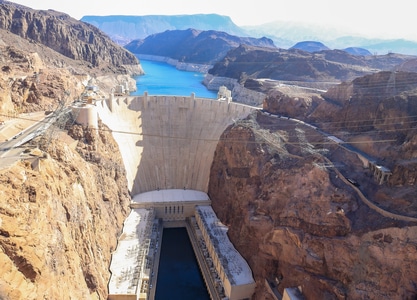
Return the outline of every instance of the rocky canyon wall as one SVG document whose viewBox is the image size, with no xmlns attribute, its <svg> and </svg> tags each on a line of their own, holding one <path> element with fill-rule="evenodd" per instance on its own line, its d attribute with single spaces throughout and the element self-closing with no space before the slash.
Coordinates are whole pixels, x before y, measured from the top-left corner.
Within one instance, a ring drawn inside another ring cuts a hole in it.
<svg viewBox="0 0 417 300">
<path fill-rule="evenodd" d="M 116 248 L 117 238 L 121 231 L 123 222 L 129 211 L 129 196 L 124 168 L 117 145 L 105 127 L 100 127 L 99 131 L 86 130 L 80 126 L 72 126 L 69 130 L 69 135 L 63 134 L 56 139 L 38 141 L 31 146 L 32 150 L 24 155 L 27 157 L 9 168 L 0 170 L 0 267 L 1 271 L 0 286 L 0 299 L 6 300 L 27 299 L 107 299 L 107 285 L 110 275 L 108 268 L 112 251 Z M 37 146 L 46 151 L 39 150 Z"/>
<path fill-rule="evenodd" d="M 338 155 L 344 159 L 334 163 L 340 168 L 345 164 L 351 166 L 360 166 L 358 159 L 348 153 L 337 153 L 341 150 L 325 144 L 321 137 L 308 129 L 285 120 L 275 121 L 259 114 L 255 120 L 248 120 L 227 128 L 217 148 L 210 175 L 209 192 L 213 207 L 222 222 L 229 226 L 229 236 L 238 250 L 247 260 L 253 271 L 257 284 L 255 299 L 272 299 L 266 288 L 265 279 L 270 280 L 282 294 L 284 288 L 301 286 L 305 299 L 414 299 L 417 294 L 417 223 L 397 221 L 382 216 L 365 205 L 350 186 L 345 182 L 326 159 L 330 155 L 334 161 Z"/>
</svg>

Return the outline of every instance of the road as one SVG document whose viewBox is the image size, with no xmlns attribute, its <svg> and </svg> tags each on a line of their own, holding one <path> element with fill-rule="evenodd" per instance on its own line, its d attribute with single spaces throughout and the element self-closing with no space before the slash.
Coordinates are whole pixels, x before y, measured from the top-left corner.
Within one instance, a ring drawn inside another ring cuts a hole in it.
<svg viewBox="0 0 417 300">
<path fill-rule="evenodd" d="M 12 164 L 21 158 L 21 155 L 24 149 L 20 148 L 19 147 L 36 137 L 44 133 L 47 128 L 56 121 L 59 115 L 51 114 L 46 116 L 44 111 L 40 113 L 30 114 L 6 121 L 3 125 L 0 126 L 0 132 L 6 141 L 0 143 L 0 167 L 3 168 Z M 66 113 L 66 111 L 61 113 Z"/>
</svg>

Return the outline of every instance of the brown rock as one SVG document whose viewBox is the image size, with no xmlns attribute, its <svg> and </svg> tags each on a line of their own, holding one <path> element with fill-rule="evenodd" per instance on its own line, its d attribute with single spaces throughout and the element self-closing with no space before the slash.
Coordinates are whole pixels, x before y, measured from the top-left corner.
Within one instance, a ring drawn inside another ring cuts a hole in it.
<svg viewBox="0 0 417 300">
<path fill-rule="evenodd" d="M 129 211 L 129 199 L 123 164 L 117 150 L 117 145 L 109 133 L 104 131 L 100 136 L 105 137 L 106 145 L 99 136 L 95 139 L 97 155 L 102 157 L 99 165 L 92 161 L 87 161 L 78 153 L 72 150 L 65 144 L 54 139 L 48 146 L 51 157 L 41 160 L 41 171 L 33 171 L 28 164 L 20 163 L 11 168 L 0 171 L 0 195 L 5 202 L 0 203 L 0 265 L 2 272 L 0 283 L 0 299 L 68 299 L 72 298 L 83 299 L 107 299 L 107 285 L 110 275 L 108 269 L 112 251 L 116 248 L 117 237 L 120 233 L 123 222 Z"/>
<path fill-rule="evenodd" d="M 292 127 L 282 120 L 275 122 L 264 117 L 258 116 L 256 125 L 251 126 L 249 120 L 226 130 L 216 151 L 209 184 L 209 191 L 213 207 L 222 222 L 229 225 L 229 236 L 238 250 L 247 260 L 253 271 L 257 284 L 254 299 L 268 299 L 264 285 L 265 279 L 279 278 L 278 290 L 282 292 L 285 287 L 301 286 L 305 299 L 410 299 L 416 296 L 417 270 L 417 224 L 395 221 L 384 217 L 369 208 L 357 198 L 355 192 L 346 185 L 326 164 L 323 156 L 327 153 L 324 149 L 319 150 L 313 146 L 307 147 L 308 143 L 315 144 L 320 140 L 305 128 L 305 142 L 295 145 L 293 140 L 301 130 L 300 125 Z M 287 142 L 279 145 L 279 124 L 286 129 L 286 137 L 280 137 Z M 247 177 L 227 170 L 239 170 L 246 167 L 246 173 L 254 175 Z M 269 144 L 264 142 L 269 136 Z M 269 135 L 264 130 L 268 127 Z M 344 156 L 350 162 L 351 158 Z"/>
</svg>

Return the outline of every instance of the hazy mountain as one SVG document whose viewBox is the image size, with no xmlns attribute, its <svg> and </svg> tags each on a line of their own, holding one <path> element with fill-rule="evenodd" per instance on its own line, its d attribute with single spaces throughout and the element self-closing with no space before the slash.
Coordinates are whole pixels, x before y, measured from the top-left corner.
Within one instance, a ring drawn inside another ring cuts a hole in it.
<svg viewBox="0 0 417 300">
<path fill-rule="evenodd" d="M 372 55 L 372 53 L 366 49 L 357 47 L 350 47 L 342 49 L 350 54 L 355 55 L 360 55 L 365 56 Z"/>
<path fill-rule="evenodd" d="M 242 27 L 247 33 L 254 37 L 265 36 L 272 39 L 277 47 L 287 49 L 293 45 L 301 41 L 316 41 L 324 43 L 328 47 L 332 49 L 343 49 L 353 47 L 358 47 L 366 49 L 373 54 L 377 54 L 381 55 L 389 53 L 397 53 L 415 55 L 417 54 L 417 41 L 410 41 L 402 39 L 392 39 L 366 38 L 355 32 L 351 32 L 346 29 L 342 29 L 321 25 L 296 22 L 280 21 L 268 23 L 258 26 L 250 26 Z"/>
<path fill-rule="evenodd" d="M 195 14 L 193 15 L 176 15 L 172 16 L 162 15 L 132 16 L 84 16 L 81 20 L 97 27 L 106 33 L 115 41 L 123 45 L 133 40 L 139 39 L 143 39 L 150 35 L 168 30 L 183 30 L 191 28 L 199 30 L 211 30 L 222 31 L 239 36 L 249 36 L 244 30 L 233 23 L 230 17 L 213 14 Z"/>
<path fill-rule="evenodd" d="M 322 43 L 321 42 L 309 41 L 303 41 L 297 43 L 289 49 L 296 49 L 303 50 L 309 52 L 316 52 L 324 50 L 330 50 L 330 48 L 329 48 Z"/>
<path fill-rule="evenodd" d="M 400 39 L 365 38 L 359 33 L 347 30 L 329 26 L 298 22 L 282 21 L 272 22 L 257 26 L 246 26 L 240 27 L 233 23 L 230 17 L 213 14 L 197 14 L 193 15 L 177 15 L 173 16 L 161 15 L 133 16 L 84 16 L 81 20 L 97 27 L 108 35 L 119 44 L 124 45 L 133 40 L 139 39 L 143 39 L 150 35 L 168 30 L 183 30 L 191 28 L 199 30 L 210 30 L 223 31 L 229 34 L 239 36 L 249 36 L 257 38 L 266 37 L 272 39 L 277 47 L 287 49 L 299 42 L 304 41 L 312 41 L 321 42 L 331 49 L 359 48 L 363 48 L 374 54 L 382 55 L 389 53 L 397 53 L 413 55 L 417 55 L 417 41 L 411 41 Z"/>
<path fill-rule="evenodd" d="M 154 55 L 172 58 L 182 62 L 189 62 L 203 64 L 212 64 L 220 60 L 226 55 L 228 51 L 242 44 L 271 48 L 276 48 L 272 40 L 265 38 L 238 37 L 221 31 L 210 30 L 206 31 L 191 29 L 185 30 L 168 30 L 164 32 L 151 35 L 143 40 L 135 40 L 124 46 L 134 54 L 141 54 Z"/>
</svg>

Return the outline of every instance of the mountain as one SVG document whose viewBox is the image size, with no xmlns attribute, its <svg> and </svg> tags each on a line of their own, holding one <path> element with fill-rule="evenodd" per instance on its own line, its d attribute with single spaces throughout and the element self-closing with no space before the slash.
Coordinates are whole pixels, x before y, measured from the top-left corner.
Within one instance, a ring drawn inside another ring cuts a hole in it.
<svg viewBox="0 0 417 300">
<path fill-rule="evenodd" d="M 133 40 L 143 39 L 150 35 L 168 30 L 183 30 L 191 28 L 199 30 L 210 30 L 223 31 L 232 35 L 243 36 L 249 36 L 257 38 L 266 37 L 271 39 L 277 47 L 287 49 L 301 41 L 316 41 L 325 44 L 331 49 L 342 49 L 354 47 L 364 48 L 373 54 L 379 54 L 396 53 L 412 55 L 417 55 L 417 41 L 410 41 L 402 39 L 392 39 L 370 38 L 363 37 L 360 33 L 346 29 L 342 29 L 321 25 L 307 23 L 287 21 L 278 21 L 256 26 L 245 26 L 239 27 L 228 17 L 215 14 L 195 14 L 193 15 L 177 15 L 173 16 L 161 15 L 133 16 L 120 16 L 116 15 L 108 16 L 84 16 L 81 21 L 92 24 L 103 31 L 119 44 L 124 45 Z"/>
<path fill-rule="evenodd" d="M 130 65 L 139 65 L 138 59 L 132 54 L 115 43 L 105 34 L 92 25 L 76 20 L 66 14 L 50 10 L 46 11 L 36 10 L 7 1 L 1 1 L 0 12 L 0 28 L 20 37 L 24 39 L 32 41 L 34 44 L 38 43 L 51 49 L 61 54 L 70 59 L 82 61 L 90 64 L 90 67 L 106 69 L 117 71 L 123 74 L 127 72 L 125 66 Z"/>
<path fill-rule="evenodd" d="M 230 51 L 229 51 L 225 58 L 217 63 L 209 70 L 209 74 L 214 76 L 234 78 L 242 82 L 249 78 L 265 78 L 286 81 L 315 82 L 334 82 L 351 80 L 358 77 L 384 70 L 394 70 L 409 60 L 415 60 L 416 56 L 410 56 L 391 53 L 386 55 L 372 56 L 359 56 L 350 54 L 342 50 L 324 50 L 312 53 L 297 49 L 292 49 L 288 50 L 282 49 L 264 48 L 245 45 L 242 45 Z"/>
<path fill-rule="evenodd" d="M 372 55 L 372 53 L 366 49 L 357 47 L 350 47 L 343 49 L 343 50 L 350 54 L 355 55 L 361 55 L 363 56 Z"/>
<path fill-rule="evenodd" d="M 92 24 L 106 33 L 115 41 L 122 45 L 124 45 L 133 40 L 143 39 L 150 35 L 168 30 L 183 30 L 191 28 L 199 30 L 210 30 L 223 31 L 233 35 L 244 36 L 249 36 L 244 30 L 233 23 L 230 17 L 213 14 L 194 14 L 192 15 L 176 15 L 172 16 L 162 15 L 132 16 L 85 16 L 81 18 L 81 21 Z"/>
<path fill-rule="evenodd" d="M 136 54 L 143 54 L 167 57 L 183 62 L 202 64 L 213 64 L 223 58 L 229 50 L 237 47 L 242 44 L 271 48 L 276 48 L 272 40 L 265 38 L 258 39 L 247 37 L 238 37 L 224 32 L 211 30 L 207 31 L 203 31 L 194 29 L 189 29 L 185 30 L 170 30 L 149 36 L 143 40 L 135 40 L 124 46 L 126 49 Z"/>
<path fill-rule="evenodd" d="M 330 50 L 329 48 L 322 43 L 321 42 L 309 41 L 303 41 L 297 43 L 289 49 L 296 49 L 303 50 L 309 52 L 316 52 L 324 50 Z"/>
<path fill-rule="evenodd" d="M 297 49 L 309 52 L 311 53 L 316 52 L 327 50 L 332 50 L 321 42 L 313 41 L 303 41 L 297 43 L 293 46 L 288 49 Z M 363 56 L 372 55 L 372 53 L 366 49 L 358 47 L 347 47 L 349 48 L 341 49 L 342 50 L 353 55 L 359 55 Z"/>
<path fill-rule="evenodd" d="M 265 36 L 272 39 L 277 46 L 286 49 L 301 41 L 317 41 L 325 44 L 332 49 L 342 49 L 352 47 L 356 47 L 365 48 L 373 54 L 379 54 L 396 53 L 412 55 L 417 55 L 417 41 L 412 41 L 401 39 L 368 38 L 361 36 L 360 32 L 353 32 L 349 30 L 314 24 L 300 22 L 282 21 L 276 21 L 257 26 L 247 26 L 241 27 L 251 36 L 256 37 Z"/>
</svg>

